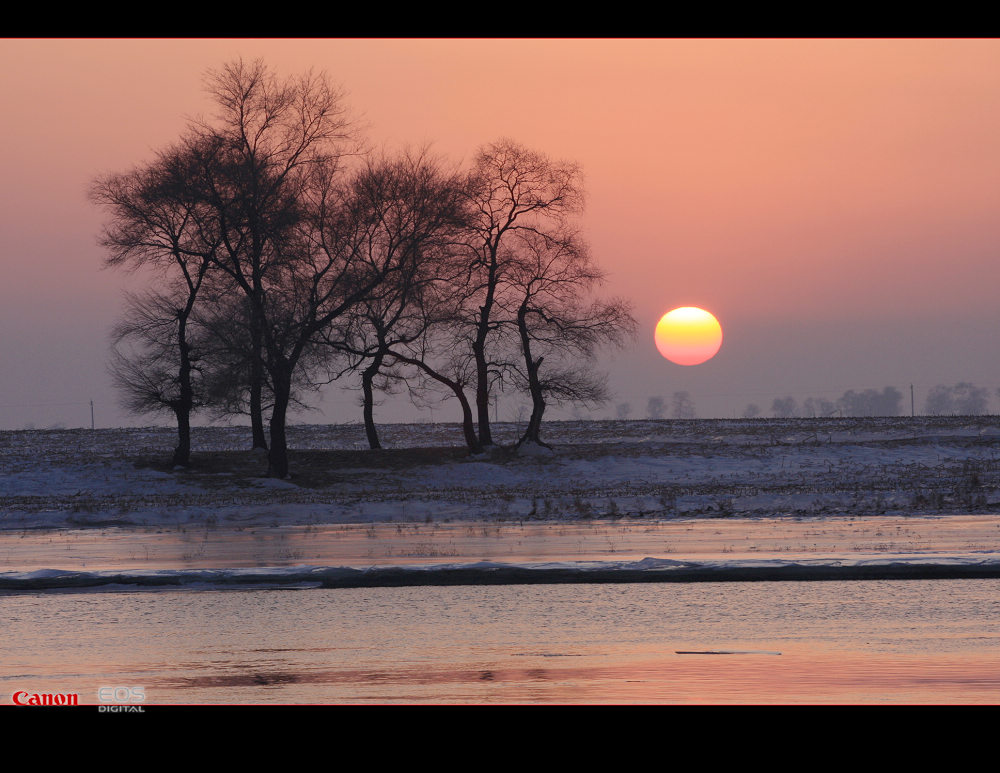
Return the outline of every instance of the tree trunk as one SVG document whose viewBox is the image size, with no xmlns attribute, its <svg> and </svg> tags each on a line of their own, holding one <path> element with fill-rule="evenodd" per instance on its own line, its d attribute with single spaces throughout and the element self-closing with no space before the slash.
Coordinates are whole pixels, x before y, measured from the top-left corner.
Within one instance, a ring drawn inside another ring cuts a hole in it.
<svg viewBox="0 0 1000 773">
<path fill-rule="evenodd" d="M 186 340 L 186 328 L 187 316 L 190 312 L 193 302 L 193 297 L 189 302 L 186 310 L 178 312 L 178 334 L 179 368 L 178 372 L 179 398 L 173 405 L 178 425 L 178 444 L 174 452 L 172 463 L 174 467 L 179 466 L 187 467 L 190 463 L 190 416 L 194 401 L 193 389 L 191 381 L 191 370 L 190 347 Z"/>
<path fill-rule="evenodd" d="M 251 363 L 250 396 L 249 404 L 252 432 L 252 448 L 267 450 L 268 446 L 263 419 L 263 364 L 261 358 L 262 338 L 258 323 L 251 320 Z"/>
<path fill-rule="evenodd" d="M 456 386 L 453 389 L 461 404 L 463 415 L 463 431 L 467 445 L 472 453 L 478 453 L 482 451 L 482 446 L 476 435 L 471 407 L 463 391 L 460 387 Z"/>
<path fill-rule="evenodd" d="M 251 354 L 250 391 L 249 407 L 252 431 L 252 449 L 262 449 L 267 450 L 268 446 L 263 423 L 263 389 L 265 365 L 263 361 L 264 341 L 264 315 L 263 308 L 264 292 L 260 276 L 260 252 L 257 242 L 257 235 L 254 231 L 254 250 L 251 264 L 253 268 L 252 279 L 252 292 L 248 298 L 249 304 L 249 326 Z"/>
<path fill-rule="evenodd" d="M 496 245 L 492 245 L 491 251 L 487 284 L 487 293 L 483 304 L 480 308 L 480 315 L 475 338 L 472 346 L 477 370 L 476 398 L 479 434 L 479 441 L 482 446 L 493 446 L 489 412 L 489 377 L 486 353 L 486 341 L 489 331 L 489 323 L 497 281 L 497 264 Z"/>
<path fill-rule="evenodd" d="M 479 453 L 483 449 L 476 434 L 472 410 L 461 384 L 446 377 L 436 372 L 421 360 L 407 357 L 391 352 L 398 361 L 412 365 L 422 370 L 433 379 L 450 388 L 459 400 L 463 414 L 463 435 L 471 453 Z"/>
<path fill-rule="evenodd" d="M 529 442 L 548 447 L 540 438 L 540 429 L 545 408 L 544 396 L 538 375 L 539 369 L 544 357 L 533 360 L 531 351 L 526 319 L 526 309 L 522 306 L 518 314 L 518 325 L 525 362 L 529 385 L 529 392 L 532 399 L 532 412 L 526 430 L 517 445 Z"/>
<path fill-rule="evenodd" d="M 252 448 L 268 450 L 267 436 L 264 427 L 262 397 L 262 386 L 260 381 L 256 381 L 251 385 L 250 396 L 250 411 L 252 431 Z"/>
<path fill-rule="evenodd" d="M 190 449 L 191 445 L 190 436 L 190 410 L 184 406 L 178 405 L 175 409 L 178 427 L 178 444 L 174 452 L 172 462 L 173 466 L 189 467 L 190 463 Z"/>
<path fill-rule="evenodd" d="M 489 413 L 489 392 L 488 367 L 485 355 L 485 342 L 477 340 L 473 346 L 477 369 L 476 402 L 479 433 L 479 443 L 483 446 L 489 446 L 493 445 Z"/>
<path fill-rule="evenodd" d="M 549 446 L 540 439 L 540 428 L 545 407 L 545 403 L 540 394 L 536 397 L 534 390 L 532 390 L 533 409 L 526 429 L 522 437 L 519 442 L 519 445 L 525 442 L 532 442 L 545 447 Z"/>
<path fill-rule="evenodd" d="M 291 368 L 285 363 L 281 363 L 278 367 L 272 370 L 274 401 L 270 421 L 270 448 L 268 454 L 269 465 L 268 470 L 268 476 L 282 479 L 287 478 L 289 472 L 286 435 L 286 417 L 291 391 Z"/>
<path fill-rule="evenodd" d="M 364 423 L 368 441 L 371 449 L 382 449 L 373 417 L 373 407 L 374 403 L 373 392 L 373 379 L 378 374 L 384 357 L 384 353 L 380 352 L 375 356 L 373 363 L 363 371 L 362 379 L 364 402 Z"/>
</svg>

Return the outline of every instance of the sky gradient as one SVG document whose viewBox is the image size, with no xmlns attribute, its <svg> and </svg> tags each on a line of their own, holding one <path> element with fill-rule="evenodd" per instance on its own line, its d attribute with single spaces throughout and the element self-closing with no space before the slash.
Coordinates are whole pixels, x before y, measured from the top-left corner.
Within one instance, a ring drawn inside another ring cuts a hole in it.
<svg viewBox="0 0 1000 773">
<path fill-rule="evenodd" d="M 479 145 L 506 136 L 553 157 L 580 163 L 589 193 L 583 227 L 597 260 L 610 273 L 606 293 L 632 299 L 641 331 L 634 347 L 602 359 L 617 397 L 594 416 L 614 416 L 616 403 L 631 402 L 633 418 L 643 417 L 648 397 L 689 391 L 699 417 L 735 417 L 754 402 L 769 416 L 773 397 L 837 397 L 845 391 L 894 386 L 907 395 L 914 383 L 918 413 L 933 385 L 970 381 L 991 391 L 991 410 L 998 413 L 1000 302 L 1000 40 L 193 40 L 0 40 L 0 97 L 4 106 L 0 206 L 0 324 L 0 428 L 89 425 L 92 399 L 98 427 L 149 424 L 120 410 L 106 370 L 110 330 L 122 308 L 122 288 L 138 286 L 123 274 L 102 269 L 103 252 L 97 243 L 103 215 L 86 197 L 95 176 L 128 170 L 180 136 L 188 118 L 212 111 L 201 85 L 204 72 L 234 58 L 261 58 L 281 75 L 323 70 L 341 87 L 372 144 L 390 149 L 425 144 L 457 163 L 471 159 Z M 655 323 L 667 310 L 690 304 L 716 314 L 725 332 L 721 351 L 704 365 L 683 368 L 660 357 L 652 340 Z M 358 394 L 335 385 L 305 422 L 359 421 Z M 385 422 L 431 417 L 401 403 L 386 404 L 375 416 Z M 458 406 L 448 401 L 434 410 L 435 420 L 458 420 Z M 502 405 L 500 419 L 514 418 L 521 400 Z"/>
</svg>

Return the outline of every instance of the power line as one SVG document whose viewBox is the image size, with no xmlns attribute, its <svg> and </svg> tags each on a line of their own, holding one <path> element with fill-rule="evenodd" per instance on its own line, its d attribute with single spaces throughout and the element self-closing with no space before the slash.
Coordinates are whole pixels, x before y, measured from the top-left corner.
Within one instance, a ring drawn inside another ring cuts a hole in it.
<svg viewBox="0 0 1000 773">
<path fill-rule="evenodd" d="M 71 402 L 49 403 L 31 403 L 9 404 L 0 404 L 0 408 L 38 407 L 76 406 L 81 405 L 88 405 L 87 400 L 82 402 Z"/>
</svg>

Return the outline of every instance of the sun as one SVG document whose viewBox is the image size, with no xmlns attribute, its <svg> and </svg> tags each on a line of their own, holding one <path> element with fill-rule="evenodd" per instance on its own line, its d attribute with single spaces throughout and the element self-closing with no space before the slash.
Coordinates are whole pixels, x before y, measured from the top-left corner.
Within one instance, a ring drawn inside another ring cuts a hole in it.
<svg viewBox="0 0 1000 773">
<path fill-rule="evenodd" d="M 681 307 L 674 309 L 663 315 L 656 326 L 654 337 L 657 348 L 663 357 L 679 365 L 691 366 L 703 363 L 714 357 L 721 347 L 722 339 L 722 327 L 714 315 L 698 307 Z"/>
</svg>

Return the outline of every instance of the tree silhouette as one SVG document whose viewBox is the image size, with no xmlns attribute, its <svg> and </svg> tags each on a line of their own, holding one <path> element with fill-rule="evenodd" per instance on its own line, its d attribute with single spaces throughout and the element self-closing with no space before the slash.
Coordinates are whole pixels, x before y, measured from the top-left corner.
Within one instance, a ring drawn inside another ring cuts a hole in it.
<svg viewBox="0 0 1000 773">
<path fill-rule="evenodd" d="M 106 211 L 110 219 L 100 241 L 109 252 L 105 265 L 133 270 L 150 269 L 170 288 L 167 292 L 129 298 L 127 314 L 113 334 L 117 345 L 111 367 L 116 383 L 123 392 L 126 408 L 141 413 L 167 408 L 175 414 L 178 425 L 178 443 L 172 463 L 184 466 L 190 463 L 190 414 L 203 398 L 195 396 L 194 378 L 196 357 L 188 330 L 196 300 L 222 241 L 203 205 L 187 184 L 196 157 L 187 147 L 179 146 L 161 153 L 153 163 L 124 174 L 112 174 L 98 179 L 92 184 L 89 197 Z"/>
<path fill-rule="evenodd" d="M 673 393 L 672 399 L 671 412 L 672 418 L 688 420 L 694 419 L 696 415 L 693 401 L 687 391 L 678 391 Z"/>
<path fill-rule="evenodd" d="M 952 386 L 938 385 L 933 388 L 928 395 L 925 406 L 926 413 L 930 415 L 980 415 L 986 413 L 988 402 L 988 391 L 967 382 L 961 382 Z"/>
<path fill-rule="evenodd" d="M 223 242 L 215 263 L 247 299 L 250 365 L 250 408 L 254 447 L 264 447 L 262 397 L 266 376 L 274 398 L 270 418 L 269 474 L 282 478 L 288 474 L 286 423 L 295 373 L 313 347 L 313 337 L 377 284 L 389 266 L 377 265 L 363 243 L 367 224 L 354 221 L 341 159 L 353 149 L 350 128 L 340 95 L 324 77 L 309 74 L 281 81 L 259 61 L 248 65 L 238 60 L 209 75 L 207 87 L 219 111 L 214 121 L 195 124 L 191 133 L 193 147 L 207 149 L 199 156 L 200 166 L 188 182 L 212 214 Z"/>
<path fill-rule="evenodd" d="M 541 444 L 540 431 L 547 400 L 597 405 L 608 400 L 604 378 L 593 369 L 598 346 L 607 345 L 619 346 L 635 334 L 636 324 L 628 304 L 622 300 L 589 300 L 593 291 L 604 279 L 604 274 L 594 264 L 584 243 L 572 232 L 557 234 L 523 231 L 517 235 L 507 285 L 499 303 L 503 320 L 512 317 L 522 355 L 520 364 L 511 368 L 517 382 L 527 389 L 532 401 L 532 412 L 519 444 L 529 442 Z"/>
<path fill-rule="evenodd" d="M 125 315 L 114 327 L 112 354 L 109 370 L 126 409 L 138 415 L 164 412 L 171 412 L 177 421 L 178 441 L 171 460 L 174 466 L 189 466 L 191 450 L 191 413 L 205 404 L 207 396 L 201 382 L 198 364 L 200 348 L 187 323 L 186 308 L 190 299 L 181 291 L 172 295 L 151 293 L 142 296 L 132 295 L 127 298 Z"/>
<path fill-rule="evenodd" d="M 797 416 L 798 409 L 796 400 L 793 397 L 787 396 L 783 398 L 775 398 L 772 404 L 772 412 L 775 418 L 791 418 Z"/>
<path fill-rule="evenodd" d="M 424 400 L 430 387 L 447 389 L 461 405 L 463 435 L 472 451 L 493 445 L 489 408 L 496 391 L 510 384 L 528 393 L 533 407 L 521 442 L 537 442 L 547 402 L 595 404 L 607 399 L 603 376 L 592 367 L 599 346 L 623 344 L 637 326 L 626 301 L 593 297 L 603 279 L 572 219 L 583 210 L 581 175 L 576 164 L 558 162 L 505 138 L 481 148 L 467 174 L 447 172 L 425 152 L 374 158 L 363 156 L 340 94 L 324 76 L 277 77 L 261 62 L 235 61 L 207 74 L 206 86 L 217 112 L 192 122 L 177 144 L 137 171 L 98 179 L 91 195 L 111 216 L 102 241 L 110 252 L 109 265 L 150 268 L 166 277 L 157 293 L 133 297 L 116 332 L 115 378 L 136 410 L 169 408 L 177 416 L 180 440 L 174 461 L 186 464 L 190 456 L 190 411 L 209 405 L 216 415 L 249 414 L 254 448 L 268 448 L 268 475 L 288 476 L 287 414 L 306 392 L 349 372 L 359 374 L 369 445 L 380 446 L 374 419 L 375 391 L 408 388 L 414 401 Z"/>
<path fill-rule="evenodd" d="M 841 411 L 837 404 L 825 398 L 810 398 L 803 401 L 802 408 L 802 415 L 808 417 L 826 417 L 831 416 Z"/>
<path fill-rule="evenodd" d="M 850 389 L 838 399 L 837 405 L 843 416 L 860 417 L 887 416 L 897 416 L 901 413 L 902 393 L 893 387 L 886 387 L 880 392 L 874 389 L 867 389 L 862 392 L 856 392 Z"/>
<path fill-rule="evenodd" d="M 464 200 L 460 177 L 443 171 L 438 163 L 422 153 L 371 162 L 356 182 L 370 207 L 364 217 L 373 224 L 367 238 L 373 250 L 384 252 L 382 260 L 392 262 L 392 253 L 398 253 L 398 269 L 388 274 L 373 292 L 347 312 L 343 326 L 321 332 L 326 342 L 350 358 L 349 369 L 361 371 L 364 421 L 370 448 L 381 448 L 373 414 L 376 379 L 383 391 L 398 387 L 403 378 L 394 366 L 406 363 L 407 354 L 399 355 L 398 350 L 428 335 L 435 317 L 426 313 L 432 306 L 434 294 L 452 294 L 463 272 L 456 258 L 456 247 L 464 222 Z"/>
<path fill-rule="evenodd" d="M 480 444 L 486 446 L 494 444 L 490 427 L 489 407 L 492 383 L 502 377 L 503 363 L 490 359 L 490 347 L 495 344 L 500 324 L 493 315 L 516 258 L 516 249 L 510 245 L 519 234 L 529 232 L 545 235 L 553 229 L 561 231 L 567 218 L 581 212 L 583 201 L 580 172 L 575 164 L 556 162 L 509 139 L 501 139 L 482 148 L 476 158 L 467 186 L 471 215 L 469 228 L 470 278 L 474 284 L 477 302 L 470 310 L 469 323 L 473 331 L 471 347 L 476 368 L 476 407 Z"/>
</svg>

